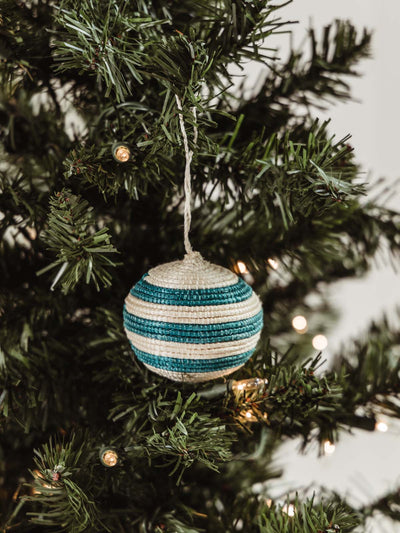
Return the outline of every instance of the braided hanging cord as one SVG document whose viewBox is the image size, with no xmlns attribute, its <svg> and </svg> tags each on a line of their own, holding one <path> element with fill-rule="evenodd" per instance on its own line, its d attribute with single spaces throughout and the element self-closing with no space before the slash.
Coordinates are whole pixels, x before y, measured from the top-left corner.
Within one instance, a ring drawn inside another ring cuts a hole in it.
<svg viewBox="0 0 400 533">
<path fill-rule="evenodd" d="M 184 123 L 182 111 L 182 104 L 178 95 L 175 95 L 178 109 L 180 111 L 179 115 L 179 119 L 182 135 L 185 153 L 185 158 L 184 189 L 184 243 L 186 254 L 193 254 L 193 249 L 190 242 L 189 235 L 191 223 L 191 163 L 193 156 L 193 150 L 190 149 Z M 198 131 L 195 124 L 194 129 L 193 140 L 195 145 L 197 143 Z M 194 121 L 196 121 L 196 108 L 192 106 L 191 110 L 194 117 Z"/>
</svg>

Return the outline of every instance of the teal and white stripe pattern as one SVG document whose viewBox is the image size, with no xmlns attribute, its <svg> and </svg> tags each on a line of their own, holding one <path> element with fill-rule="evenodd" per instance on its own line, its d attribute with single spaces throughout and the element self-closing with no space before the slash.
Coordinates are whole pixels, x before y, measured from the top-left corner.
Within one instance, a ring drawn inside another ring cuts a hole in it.
<svg viewBox="0 0 400 533">
<path fill-rule="evenodd" d="M 190 382 L 202 382 L 229 374 L 241 367 L 251 356 L 255 349 L 263 324 L 263 314 L 260 300 L 249 285 L 228 269 L 206 262 L 198 252 L 191 252 L 182 260 L 161 265 L 150 270 L 131 290 L 125 300 L 124 311 L 124 327 L 132 348 L 138 359 L 152 371 L 175 381 Z"/>
</svg>

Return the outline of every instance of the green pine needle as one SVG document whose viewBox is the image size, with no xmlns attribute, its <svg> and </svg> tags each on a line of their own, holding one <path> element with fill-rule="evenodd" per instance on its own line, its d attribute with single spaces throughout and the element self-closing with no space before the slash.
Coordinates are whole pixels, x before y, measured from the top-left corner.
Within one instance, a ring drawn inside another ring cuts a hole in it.
<svg viewBox="0 0 400 533">
<path fill-rule="evenodd" d="M 57 253 L 57 260 L 39 271 L 38 276 L 52 269 L 59 268 L 53 281 L 52 290 L 60 282 L 65 293 L 71 290 L 82 280 L 88 284 L 93 281 L 98 291 L 101 285 L 107 287 L 111 285 L 112 276 L 109 271 L 110 267 L 115 267 L 116 263 L 106 255 L 117 251 L 110 242 L 110 238 L 107 226 L 95 231 L 95 221 L 92 211 L 87 201 L 73 194 L 66 188 L 50 199 L 50 213 L 48 219 L 48 227 L 42 239 L 48 244 L 50 250 Z"/>
</svg>

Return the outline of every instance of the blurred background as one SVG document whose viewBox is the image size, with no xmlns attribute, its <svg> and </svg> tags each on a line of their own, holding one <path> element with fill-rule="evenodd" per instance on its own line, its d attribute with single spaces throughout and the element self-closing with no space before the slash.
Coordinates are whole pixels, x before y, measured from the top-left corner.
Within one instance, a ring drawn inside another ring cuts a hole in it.
<svg viewBox="0 0 400 533">
<path fill-rule="evenodd" d="M 268 41 L 279 48 L 279 56 L 284 59 L 291 42 L 295 48 L 301 46 L 310 24 L 320 33 L 324 26 L 338 18 L 351 20 L 360 30 L 365 26 L 374 30 L 371 59 L 363 61 L 358 69 L 363 76 L 350 79 L 354 101 L 332 105 L 326 110 L 315 113 L 322 119 L 331 118 L 330 130 L 338 139 L 349 133 L 353 136 L 349 143 L 354 147 L 356 158 L 364 170 L 363 180 L 379 187 L 379 179 L 384 178 L 388 191 L 382 197 L 382 202 L 393 209 L 400 210 L 400 198 L 399 187 L 396 183 L 399 177 L 400 107 L 399 101 L 400 71 L 398 64 L 400 48 L 400 35 L 398 24 L 400 17 L 400 2 L 396 0 L 384 0 L 377 2 L 370 0 L 338 0 L 331 2 L 320 0 L 296 0 L 280 11 L 282 19 L 297 21 L 292 27 L 292 35 L 275 36 Z M 400 425 L 386 419 L 376 432 L 355 431 L 351 434 L 342 434 L 339 442 L 322 457 L 318 458 L 318 450 L 308 450 L 307 455 L 299 455 L 299 441 L 290 441 L 282 446 L 276 459 L 278 465 L 284 469 L 284 476 L 274 484 L 272 497 L 277 497 L 293 487 L 315 489 L 322 483 L 346 497 L 355 505 L 367 504 L 400 485 Z M 329 345 L 323 350 L 324 358 L 331 362 L 334 355 L 346 350 L 346 341 L 366 331 L 369 323 L 386 313 L 390 321 L 398 321 L 396 306 L 400 307 L 400 274 L 383 257 L 365 278 L 336 283 L 328 289 L 328 297 L 340 314 L 337 322 L 327 325 L 326 337 Z M 400 527 L 377 516 L 371 519 L 366 533 L 400 533 Z M 249 64 L 244 72 L 250 76 L 250 88 L 260 74 L 258 65 Z"/>
</svg>

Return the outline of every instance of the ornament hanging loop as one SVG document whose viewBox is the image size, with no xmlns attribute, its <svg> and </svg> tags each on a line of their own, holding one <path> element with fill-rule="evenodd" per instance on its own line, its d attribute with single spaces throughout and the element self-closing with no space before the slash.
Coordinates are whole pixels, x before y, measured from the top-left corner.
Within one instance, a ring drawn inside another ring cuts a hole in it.
<svg viewBox="0 0 400 533">
<path fill-rule="evenodd" d="M 192 192 L 191 185 L 191 163 L 193 156 L 193 150 L 189 149 L 189 145 L 182 112 L 182 104 L 178 95 L 175 96 L 179 113 L 180 128 L 182 133 L 185 155 L 184 191 L 184 245 L 186 254 L 190 255 L 194 253 L 190 242 L 189 235 L 191 224 L 191 196 Z M 197 144 L 198 131 L 195 124 L 193 139 L 194 144 Z M 196 121 L 196 108 L 192 106 L 191 110 L 194 117 L 194 121 Z"/>
</svg>

